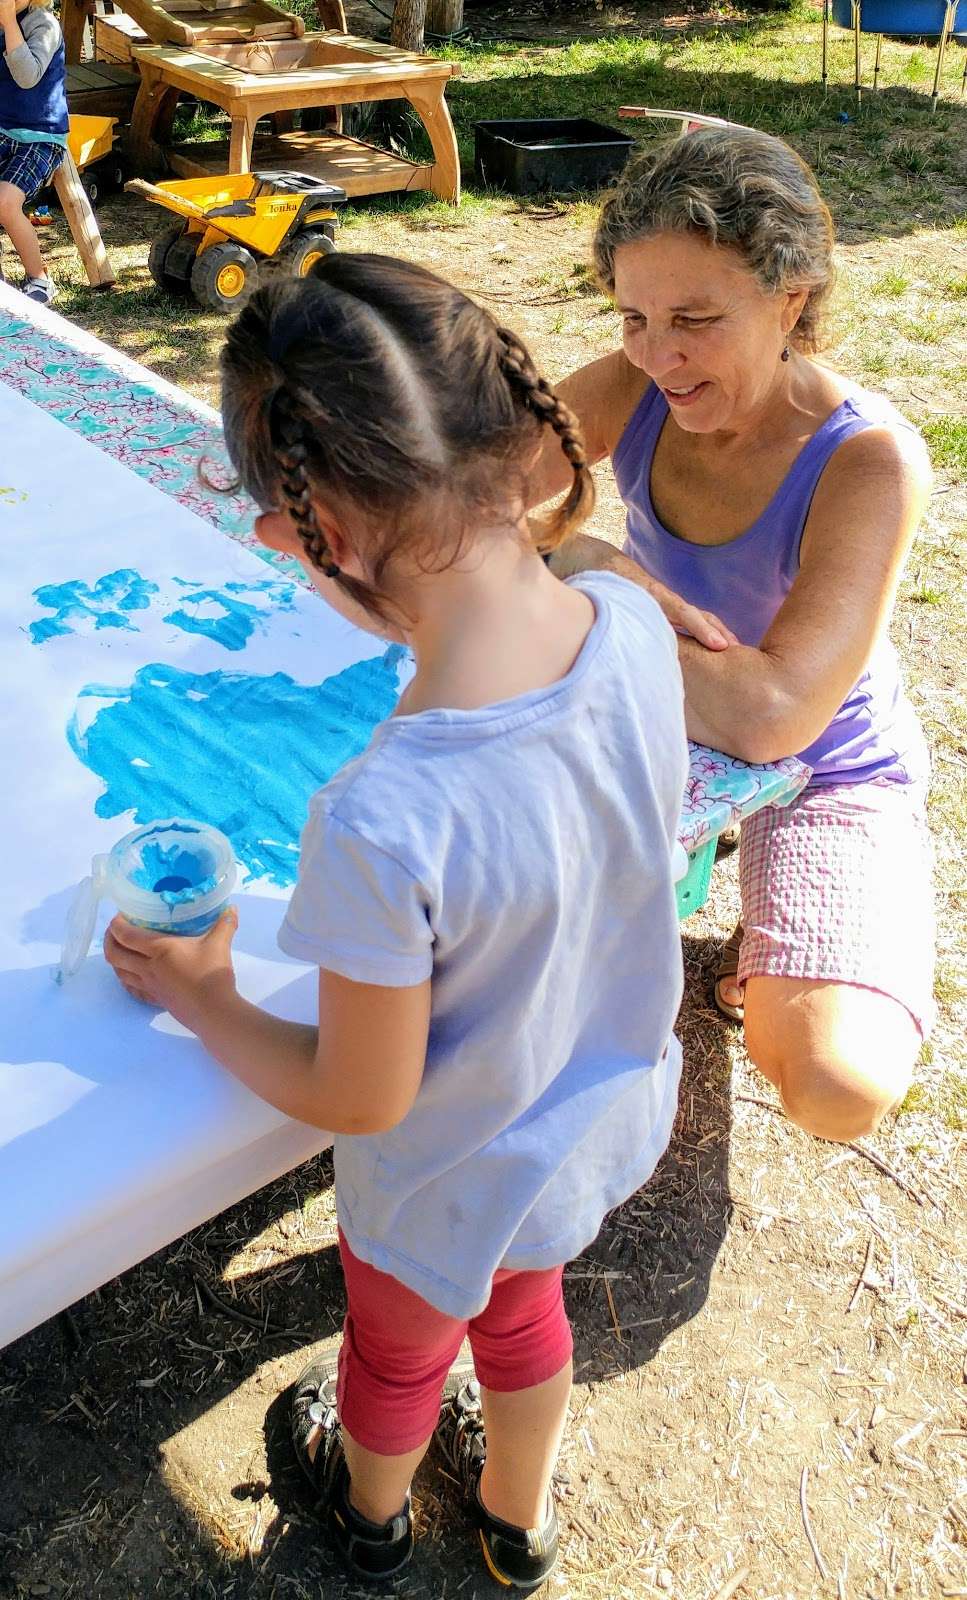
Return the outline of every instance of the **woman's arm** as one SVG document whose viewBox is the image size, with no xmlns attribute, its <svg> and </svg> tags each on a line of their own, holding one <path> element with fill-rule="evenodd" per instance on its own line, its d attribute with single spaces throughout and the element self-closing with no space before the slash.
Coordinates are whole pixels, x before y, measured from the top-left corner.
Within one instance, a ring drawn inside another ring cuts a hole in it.
<svg viewBox="0 0 967 1600">
<path fill-rule="evenodd" d="M 645 374 L 630 364 L 621 349 L 578 370 L 556 387 L 556 391 L 578 416 L 584 436 L 588 462 L 592 465 L 613 454 L 649 382 Z M 717 617 L 688 604 L 679 595 L 650 577 L 644 570 L 605 541 L 579 533 L 554 552 L 548 565 L 561 580 L 587 570 L 611 570 L 639 584 L 654 597 L 673 627 L 692 636 L 706 649 L 722 650 L 735 640 L 729 629 Z M 561 449 L 558 436 L 548 429 L 528 485 L 528 503 L 531 508 L 567 491 L 573 472 Z"/>
<path fill-rule="evenodd" d="M 686 723 L 690 737 L 747 760 L 764 763 L 805 749 L 823 732 L 864 670 L 874 646 L 889 622 L 903 565 L 929 497 L 931 474 L 925 447 L 915 435 L 878 426 L 855 435 L 836 450 L 817 487 L 803 537 L 799 575 L 758 649 L 735 645 L 718 655 L 685 638 L 679 644 L 686 694 Z"/>
<path fill-rule="evenodd" d="M 319 972 L 319 1028 L 282 1021 L 243 999 L 237 992 L 230 954 L 236 920 L 232 912 L 201 938 L 172 937 L 137 928 L 120 917 L 113 921 L 104 942 L 105 955 L 127 991 L 137 998 L 167 1010 L 194 1033 L 209 1052 L 251 1090 L 287 1115 L 335 1134 L 375 1134 L 395 1127 L 411 1108 L 424 1074 L 430 1014 L 430 980 L 410 987 L 388 987 L 354 982 L 327 971 Z"/>
<path fill-rule="evenodd" d="M 593 465 L 613 453 L 649 382 L 644 373 L 631 365 L 620 349 L 579 369 L 554 387 L 556 393 L 577 416 L 584 438 L 588 464 Z M 572 469 L 562 450 L 558 436 L 549 427 L 544 433 L 541 450 L 528 484 L 528 507 L 533 508 L 565 492 L 572 482 Z"/>
</svg>

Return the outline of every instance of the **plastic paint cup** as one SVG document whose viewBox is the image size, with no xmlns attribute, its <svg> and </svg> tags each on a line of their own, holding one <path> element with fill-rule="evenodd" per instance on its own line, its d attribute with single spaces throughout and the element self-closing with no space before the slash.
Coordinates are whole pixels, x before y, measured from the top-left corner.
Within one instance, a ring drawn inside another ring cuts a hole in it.
<svg viewBox="0 0 967 1600">
<path fill-rule="evenodd" d="M 94 857 L 90 876 L 80 884 L 68 917 L 57 981 L 75 974 L 85 958 L 93 935 L 99 899 L 109 898 L 123 915 L 136 925 L 166 934 L 196 936 L 206 932 L 222 914 L 236 883 L 237 869 L 231 842 L 219 830 L 191 820 L 170 819 L 146 825 L 124 836 L 108 854 Z"/>
</svg>

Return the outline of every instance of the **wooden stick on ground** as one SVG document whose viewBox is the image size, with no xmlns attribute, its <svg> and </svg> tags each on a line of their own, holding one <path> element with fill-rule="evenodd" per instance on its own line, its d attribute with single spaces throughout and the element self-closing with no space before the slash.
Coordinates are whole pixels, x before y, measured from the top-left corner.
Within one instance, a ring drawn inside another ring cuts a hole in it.
<svg viewBox="0 0 967 1600">
<path fill-rule="evenodd" d="M 818 1570 L 823 1581 L 828 1581 L 829 1573 L 816 1542 L 811 1525 L 808 1508 L 807 1493 L 809 1468 L 805 1465 L 802 1470 L 800 1484 L 800 1501 L 801 1513 L 804 1530 Z"/>
</svg>

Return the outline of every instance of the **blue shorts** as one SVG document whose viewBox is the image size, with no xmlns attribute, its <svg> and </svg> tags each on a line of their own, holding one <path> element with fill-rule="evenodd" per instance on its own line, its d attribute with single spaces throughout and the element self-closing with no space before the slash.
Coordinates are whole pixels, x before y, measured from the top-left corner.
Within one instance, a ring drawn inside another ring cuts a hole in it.
<svg viewBox="0 0 967 1600">
<path fill-rule="evenodd" d="M 48 185 L 65 155 L 64 146 L 51 142 L 27 142 L 13 139 L 0 131 L 0 182 L 6 182 L 18 188 L 28 200 Z"/>
</svg>

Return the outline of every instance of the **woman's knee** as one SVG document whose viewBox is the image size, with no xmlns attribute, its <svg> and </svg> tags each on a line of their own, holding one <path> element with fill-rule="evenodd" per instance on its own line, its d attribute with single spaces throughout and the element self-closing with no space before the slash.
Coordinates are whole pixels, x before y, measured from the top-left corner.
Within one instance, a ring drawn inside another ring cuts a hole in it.
<svg viewBox="0 0 967 1600">
<path fill-rule="evenodd" d="M 787 1116 L 807 1132 L 832 1141 L 846 1142 L 875 1132 L 884 1118 L 904 1097 L 912 1077 L 913 1063 L 847 1061 L 826 1055 L 820 1058 L 800 1056 L 769 1064 L 779 1070 L 766 1072 L 779 1090 Z"/>
<path fill-rule="evenodd" d="M 798 992 L 755 993 L 754 985 L 785 980 L 750 980 L 746 1009 L 746 1043 L 752 1061 L 777 1088 L 790 1119 L 817 1136 L 836 1141 L 848 1141 L 875 1131 L 882 1120 L 906 1095 L 920 1046 L 920 1034 L 909 1012 L 886 996 L 844 985 L 802 986 Z M 781 1004 L 756 1005 L 760 999 Z"/>
</svg>

